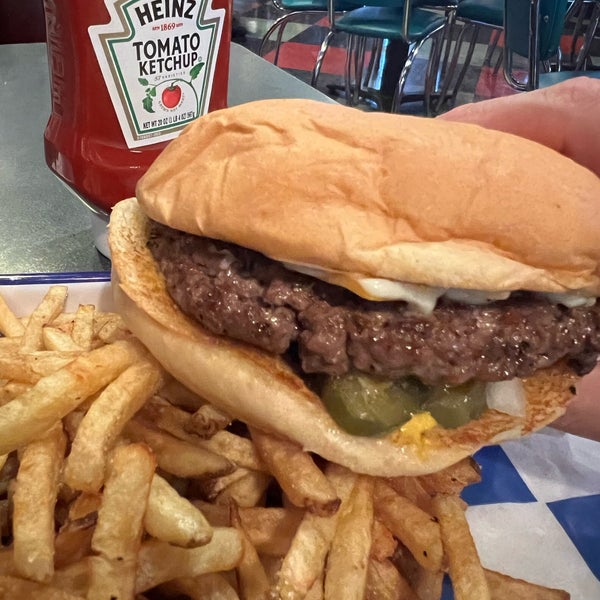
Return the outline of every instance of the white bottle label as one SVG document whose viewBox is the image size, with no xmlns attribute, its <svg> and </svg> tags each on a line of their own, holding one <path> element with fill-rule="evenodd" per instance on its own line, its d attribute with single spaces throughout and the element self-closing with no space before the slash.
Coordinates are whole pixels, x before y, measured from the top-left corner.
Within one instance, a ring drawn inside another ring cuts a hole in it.
<svg viewBox="0 0 600 600">
<path fill-rule="evenodd" d="M 175 138 L 186 124 L 208 111 L 225 14 L 225 9 L 211 9 L 210 0 L 104 0 L 110 16 L 109 24 L 90 26 L 89 34 L 128 148 L 141 147 Z"/>
</svg>

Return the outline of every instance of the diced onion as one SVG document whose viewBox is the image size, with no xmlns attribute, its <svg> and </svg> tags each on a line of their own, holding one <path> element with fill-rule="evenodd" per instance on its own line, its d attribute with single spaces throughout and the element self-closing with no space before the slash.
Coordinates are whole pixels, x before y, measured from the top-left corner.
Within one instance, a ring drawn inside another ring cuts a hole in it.
<svg viewBox="0 0 600 600">
<path fill-rule="evenodd" d="M 525 394 L 523 385 L 520 379 L 515 378 L 511 380 L 488 383 L 486 387 L 486 400 L 488 408 L 497 410 L 514 416 L 525 417 Z"/>
</svg>

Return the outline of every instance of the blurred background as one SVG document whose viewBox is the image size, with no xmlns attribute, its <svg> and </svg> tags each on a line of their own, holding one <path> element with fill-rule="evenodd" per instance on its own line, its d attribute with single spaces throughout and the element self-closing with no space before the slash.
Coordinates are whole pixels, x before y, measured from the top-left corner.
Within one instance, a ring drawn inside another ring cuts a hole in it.
<svg viewBox="0 0 600 600">
<path fill-rule="evenodd" d="M 526 36 L 527 1 L 517 0 L 413 0 L 409 36 L 402 30 L 403 0 L 366 0 L 367 6 L 356 0 L 233 0 L 232 39 L 304 81 L 313 84 L 331 97 L 344 103 L 351 93 L 350 102 L 367 110 L 390 110 L 399 76 L 407 76 L 401 100 L 394 109 L 399 112 L 436 113 L 455 105 L 518 92 L 517 88 L 507 82 L 504 46 L 505 14 L 515 3 L 526 10 L 518 18 L 525 26 L 513 35 Z M 540 36 L 560 34 L 555 41 L 542 39 L 539 44 L 547 46 L 539 59 L 539 72 L 587 71 L 597 76 L 600 69 L 600 0 L 541 0 Z M 44 42 L 45 34 L 42 0 L 0 0 L 0 44 Z M 527 80 L 527 59 L 517 53 L 510 67 L 521 81 Z M 321 44 L 328 34 L 331 40 L 316 80 L 314 72 Z M 421 45 L 406 68 L 407 55 L 416 42 Z M 278 20 L 286 25 L 264 37 Z M 369 27 L 375 37 L 362 36 L 360 27 Z M 337 9 L 333 24 L 328 15 L 328 9 Z M 350 52 L 350 71 L 346 72 Z"/>
</svg>

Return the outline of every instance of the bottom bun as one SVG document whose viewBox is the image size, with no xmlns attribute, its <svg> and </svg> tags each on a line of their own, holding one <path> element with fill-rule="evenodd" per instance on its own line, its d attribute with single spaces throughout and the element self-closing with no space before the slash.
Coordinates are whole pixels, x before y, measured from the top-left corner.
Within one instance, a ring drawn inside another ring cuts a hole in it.
<svg viewBox="0 0 600 600">
<path fill-rule="evenodd" d="M 149 222 L 134 198 L 118 203 L 111 216 L 109 239 L 113 264 L 112 285 L 115 305 L 132 331 L 148 348 L 168 372 L 192 390 L 236 419 L 295 441 L 305 449 L 360 473 L 381 476 L 418 475 L 438 471 L 472 454 L 482 446 L 521 436 L 544 426 L 563 414 L 578 377 L 561 364 L 545 370 L 523 381 L 527 404 L 525 417 L 517 417 L 489 409 L 479 418 L 455 429 L 447 429 L 437 426 L 417 436 L 407 436 L 399 429 L 383 437 L 366 437 L 351 435 L 339 427 L 326 410 L 320 400 L 282 360 L 248 345 L 209 333 L 181 312 L 168 294 L 164 281 L 147 246 Z"/>
</svg>

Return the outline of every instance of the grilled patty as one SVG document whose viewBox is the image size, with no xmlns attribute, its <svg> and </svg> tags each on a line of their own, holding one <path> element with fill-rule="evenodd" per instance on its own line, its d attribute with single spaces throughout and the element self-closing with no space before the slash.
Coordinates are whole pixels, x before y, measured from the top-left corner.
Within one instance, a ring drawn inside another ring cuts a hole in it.
<svg viewBox="0 0 600 600">
<path fill-rule="evenodd" d="M 441 300 L 430 315 L 413 311 L 403 302 L 377 302 L 365 300 L 344 289 L 289 270 L 261 254 L 235 245 L 184 233 L 153 223 L 149 246 L 165 278 L 169 293 L 182 311 L 213 333 L 246 342 L 272 353 L 289 355 L 300 362 L 303 372 L 339 375 L 354 370 L 395 378 L 413 374 L 426 383 L 459 384 L 469 380 L 496 381 L 528 376 L 565 358 L 580 376 L 595 367 L 600 350 L 600 303 L 590 307 L 568 308 L 531 293 L 513 294 L 509 299 L 484 305 L 467 305 Z"/>
</svg>

